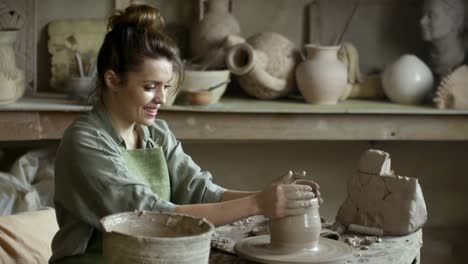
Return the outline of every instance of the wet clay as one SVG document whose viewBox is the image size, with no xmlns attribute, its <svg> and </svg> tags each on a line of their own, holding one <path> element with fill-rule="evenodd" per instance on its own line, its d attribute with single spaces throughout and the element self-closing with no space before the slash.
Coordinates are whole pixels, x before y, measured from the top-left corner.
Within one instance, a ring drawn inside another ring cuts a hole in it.
<svg viewBox="0 0 468 264">
<path fill-rule="evenodd" d="M 368 231 L 379 230 L 379 233 L 370 233 L 374 235 L 404 235 L 415 231 L 423 226 L 427 219 L 427 212 L 425 203 L 421 188 L 416 178 L 406 177 L 395 175 L 391 169 L 390 154 L 379 150 L 368 150 L 361 157 L 358 172 L 348 180 L 348 196 L 340 208 L 336 217 L 337 225 L 341 224 L 349 228 L 353 224 L 354 231 L 365 230 L 364 234 L 369 233 Z"/>
<path fill-rule="evenodd" d="M 352 254 L 352 248 L 342 242 L 320 237 L 321 228 L 321 224 L 319 212 L 319 202 L 317 197 L 310 200 L 312 206 L 306 209 L 304 214 L 295 215 L 278 219 L 272 219 L 270 223 L 270 236 L 266 235 L 259 236 L 243 239 L 237 242 L 235 246 L 235 250 L 240 256 L 253 261 L 264 263 L 337 263 L 346 259 Z"/>
<path fill-rule="evenodd" d="M 151 212 L 134 212 L 130 213 L 122 213 L 109 216 L 102 219 L 101 223 L 104 230 L 103 237 L 103 255 L 106 264 L 123 263 L 146 263 L 150 264 L 157 263 L 179 263 L 194 264 L 208 263 L 210 248 L 210 240 L 214 229 L 213 225 L 203 219 L 192 217 L 187 215 Z"/>
</svg>

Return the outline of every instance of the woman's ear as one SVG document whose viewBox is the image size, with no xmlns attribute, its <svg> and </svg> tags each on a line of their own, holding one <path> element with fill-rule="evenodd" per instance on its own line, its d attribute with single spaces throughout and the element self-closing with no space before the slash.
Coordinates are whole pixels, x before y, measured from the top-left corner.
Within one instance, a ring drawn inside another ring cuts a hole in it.
<svg viewBox="0 0 468 264">
<path fill-rule="evenodd" d="M 119 79 L 116 73 L 112 70 L 107 70 L 104 75 L 104 78 L 105 84 L 112 92 L 116 92 L 118 87 L 119 81 Z"/>
</svg>

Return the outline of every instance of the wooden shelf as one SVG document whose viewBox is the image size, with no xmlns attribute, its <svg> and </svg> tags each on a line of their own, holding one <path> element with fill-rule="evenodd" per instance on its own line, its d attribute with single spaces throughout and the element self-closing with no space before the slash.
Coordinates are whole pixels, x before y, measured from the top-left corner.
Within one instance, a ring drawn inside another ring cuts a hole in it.
<svg viewBox="0 0 468 264">
<path fill-rule="evenodd" d="M 240 98 L 224 98 L 217 104 L 206 106 L 181 106 L 177 105 L 161 108 L 159 117 L 166 120 L 177 137 L 182 140 L 435 140 L 439 141 L 454 140 L 468 140 L 468 111 L 452 110 L 441 110 L 425 106 L 405 106 L 385 102 L 352 100 L 343 102 L 337 105 L 309 105 L 299 101 L 290 100 L 268 101 Z M 14 104 L 0 106 L 0 141 L 59 139 L 68 125 L 80 114 L 90 110 L 91 106 L 63 98 L 24 98 Z"/>
</svg>

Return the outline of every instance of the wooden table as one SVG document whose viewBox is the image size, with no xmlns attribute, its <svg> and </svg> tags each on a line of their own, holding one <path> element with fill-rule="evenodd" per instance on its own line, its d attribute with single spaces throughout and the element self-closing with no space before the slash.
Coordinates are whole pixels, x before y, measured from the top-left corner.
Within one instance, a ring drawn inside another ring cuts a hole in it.
<svg viewBox="0 0 468 264">
<path fill-rule="evenodd" d="M 177 137 L 182 140 L 430 140 L 439 141 L 468 140 L 468 110 L 441 110 L 426 106 L 406 106 L 385 102 L 350 100 L 334 105 L 309 105 L 299 101 L 289 100 L 266 101 L 242 98 L 223 98 L 218 104 L 207 106 L 171 106 L 162 108 L 159 117 L 166 120 Z M 0 141 L 60 139 L 65 129 L 77 116 L 91 109 L 91 105 L 81 105 L 76 102 L 62 98 L 24 98 L 14 104 L 0 106 Z"/>
<path fill-rule="evenodd" d="M 350 258 L 346 260 L 346 264 L 360 264 L 364 263 L 375 264 L 420 264 L 420 250 L 423 244 L 422 235 L 422 229 L 415 232 L 404 236 L 394 237 L 387 236 L 382 238 L 382 242 L 372 244 L 365 250 L 358 248 L 354 248 L 354 252 Z M 251 236 L 251 230 L 260 226 L 267 226 L 267 222 L 261 219 L 264 217 L 254 216 L 230 225 L 222 226 L 217 228 L 212 240 L 212 248 L 210 256 L 210 263 L 232 264 L 253 263 L 237 256 L 234 252 L 233 247 L 236 241 L 245 237 Z M 366 236 L 355 234 L 346 234 L 339 237 L 342 242 L 348 237 L 358 237 L 363 238 Z M 220 243 L 217 241 L 224 241 L 224 243 Z M 267 227 L 262 228 L 267 229 Z"/>
</svg>

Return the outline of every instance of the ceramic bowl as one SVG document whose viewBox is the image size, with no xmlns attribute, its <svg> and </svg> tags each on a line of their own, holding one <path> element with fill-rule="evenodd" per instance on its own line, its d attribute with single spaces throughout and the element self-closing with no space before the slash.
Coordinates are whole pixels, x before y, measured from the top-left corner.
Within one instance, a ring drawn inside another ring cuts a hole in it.
<svg viewBox="0 0 468 264">
<path fill-rule="evenodd" d="M 212 103 L 214 95 L 213 92 L 204 90 L 198 91 L 194 91 L 191 90 L 183 92 L 185 93 L 184 98 L 187 103 L 191 105 L 207 105 Z"/>
<path fill-rule="evenodd" d="M 393 63 L 385 68 L 382 77 L 382 81 L 383 89 L 388 98 L 393 102 L 403 104 L 420 104 L 433 87 L 434 81 L 433 75 L 429 67 L 424 62 L 414 55 L 405 54 Z"/>
<path fill-rule="evenodd" d="M 88 98 L 92 90 L 94 89 L 96 80 L 95 77 L 70 77 L 68 81 L 67 82 L 67 91 L 70 97 L 77 99 L 81 101 L 86 101 Z"/>
<path fill-rule="evenodd" d="M 182 84 L 180 93 L 184 93 L 188 91 L 193 94 L 196 91 L 205 91 L 213 87 L 217 87 L 210 92 L 212 95 L 211 101 L 208 103 L 211 104 L 218 102 L 226 90 L 227 85 L 230 79 L 230 70 L 224 70 L 201 71 L 185 70 L 185 75 Z"/>
<path fill-rule="evenodd" d="M 105 217 L 100 221 L 103 229 L 103 255 L 106 264 L 129 263 L 141 263 L 156 264 L 171 263 L 194 264 L 208 263 L 211 237 L 214 231 L 214 226 L 204 219 L 176 213 L 146 212 L 129 212 L 116 214 Z"/>
</svg>

